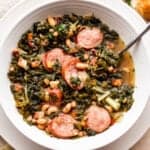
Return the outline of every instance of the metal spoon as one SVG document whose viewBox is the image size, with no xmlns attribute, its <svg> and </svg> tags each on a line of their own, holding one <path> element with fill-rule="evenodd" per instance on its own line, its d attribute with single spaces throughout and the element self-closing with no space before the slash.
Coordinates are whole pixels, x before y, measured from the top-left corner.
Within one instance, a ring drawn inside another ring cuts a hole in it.
<svg viewBox="0 0 150 150">
<path fill-rule="evenodd" d="M 139 40 L 140 40 L 145 33 L 150 29 L 150 24 L 148 24 L 148 26 L 142 31 L 144 32 L 142 32 L 132 41 L 122 50 L 119 52 L 119 55 L 125 54 L 123 53 L 125 52 L 131 47 Z"/>
</svg>

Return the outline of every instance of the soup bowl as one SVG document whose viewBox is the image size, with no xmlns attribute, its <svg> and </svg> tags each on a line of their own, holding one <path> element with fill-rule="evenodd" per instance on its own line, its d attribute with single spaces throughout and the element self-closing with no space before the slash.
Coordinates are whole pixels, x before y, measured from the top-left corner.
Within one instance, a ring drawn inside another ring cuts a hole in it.
<svg viewBox="0 0 150 150">
<path fill-rule="evenodd" d="M 11 10 L 3 19 L 0 25 L 1 26 L 0 51 L 0 95 L 1 99 L 0 103 L 7 116 L 14 126 L 23 134 L 31 140 L 45 147 L 58 150 L 61 149 L 69 150 L 70 149 L 93 149 L 102 147 L 112 142 L 117 139 L 129 130 L 134 124 L 139 117 L 143 110 L 148 100 L 149 93 L 150 89 L 149 82 L 150 72 L 149 61 L 148 40 L 146 36 L 133 47 L 130 50 L 131 55 L 132 55 L 135 67 L 135 88 L 134 97 L 135 101 L 132 107 L 124 116 L 121 121 L 116 123 L 109 128 L 105 131 L 94 136 L 75 139 L 60 139 L 53 137 L 51 137 L 44 132 L 40 130 L 33 126 L 29 126 L 18 112 L 15 106 L 15 102 L 12 94 L 10 90 L 10 82 L 7 76 L 9 66 L 11 59 L 11 55 L 12 49 L 16 47 L 17 43 L 21 36 L 26 30 L 30 28 L 33 23 L 43 19 L 50 15 L 54 16 L 74 13 L 80 15 L 85 15 L 93 13 L 97 17 L 99 18 L 111 28 L 117 31 L 126 44 L 139 34 L 146 26 L 146 24 L 138 14 L 130 8 L 121 2 L 117 1 L 101 0 L 102 1 L 94 0 L 96 1 L 89 0 L 77 1 L 60 0 L 62 1 L 54 0 L 40 0 L 38 1 L 34 0 L 20 4 Z"/>
</svg>

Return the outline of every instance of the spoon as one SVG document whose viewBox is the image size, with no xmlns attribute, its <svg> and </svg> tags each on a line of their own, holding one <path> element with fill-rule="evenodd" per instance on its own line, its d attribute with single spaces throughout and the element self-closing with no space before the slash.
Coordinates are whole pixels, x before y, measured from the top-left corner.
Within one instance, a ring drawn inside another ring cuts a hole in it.
<svg viewBox="0 0 150 150">
<path fill-rule="evenodd" d="M 131 47 L 139 40 L 140 40 L 145 33 L 150 29 L 150 24 L 148 24 L 148 25 L 136 38 L 132 41 L 123 49 L 117 54 L 121 55 L 125 54 L 123 53 L 125 52 Z"/>
</svg>

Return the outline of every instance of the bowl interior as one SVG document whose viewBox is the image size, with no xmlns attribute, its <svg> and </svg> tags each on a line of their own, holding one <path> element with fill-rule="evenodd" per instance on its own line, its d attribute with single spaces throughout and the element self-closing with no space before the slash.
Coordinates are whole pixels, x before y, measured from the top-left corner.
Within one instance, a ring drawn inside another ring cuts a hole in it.
<svg viewBox="0 0 150 150">
<path fill-rule="evenodd" d="M 17 111 L 9 86 L 10 84 L 7 75 L 8 70 L 11 57 L 11 52 L 13 48 L 15 48 L 18 41 L 23 33 L 30 28 L 33 23 L 37 21 L 41 20 L 45 18 L 49 15 L 53 15 L 53 16 L 73 13 L 81 15 L 85 15 L 93 13 L 96 17 L 100 18 L 103 22 L 109 25 L 109 27 L 117 31 L 120 35 L 123 40 L 127 43 L 133 39 L 137 34 L 136 30 L 134 29 L 133 25 L 129 24 L 127 20 L 122 17 L 118 13 L 107 8 L 101 5 L 95 4 L 91 2 L 87 2 L 59 1 L 61 2 L 50 3 L 46 5 L 42 6 L 35 10 L 31 13 L 23 18 L 18 22 L 16 24 L 2 44 L 2 51 L 0 57 L 0 69 L 1 67 L 0 76 L 1 80 L 0 81 L 1 97 L 3 97 L 1 104 L 6 113 L 9 118 L 17 128 L 29 138 L 38 143 L 49 148 L 58 149 L 63 149 L 62 146 L 63 144 L 64 149 L 70 149 L 73 145 L 75 149 L 83 148 L 84 149 L 91 149 L 103 146 L 111 142 L 119 137 L 129 129 L 135 122 L 144 108 L 147 98 L 149 87 L 148 83 L 149 77 L 148 57 L 145 52 L 145 48 L 142 42 L 137 43 L 136 46 L 130 49 L 134 61 L 136 73 L 135 91 L 134 95 L 135 101 L 131 109 L 125 115 L 121 122 L 117 123 L 104 132 L 95 136 L 91 137 L 87 137 L 75 140 L 65 140 L 53 138 L 49 137 L 48 135 L 34 127 L 27 125 L 22 119 L 21 115 Z"/>
</svg>

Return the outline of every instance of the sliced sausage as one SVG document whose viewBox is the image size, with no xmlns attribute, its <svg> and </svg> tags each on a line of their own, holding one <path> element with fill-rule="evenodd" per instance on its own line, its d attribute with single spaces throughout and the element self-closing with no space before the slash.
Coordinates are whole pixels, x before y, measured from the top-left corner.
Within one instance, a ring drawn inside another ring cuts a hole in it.
<svg viewBox="0 0 150 150">
<path fill-rule="evenodd" d="M 77 131 L 78 130 L 74 129 L 74 124 L 76 121 L 69 115 L 65 114 L 61 113 L 63 114 L 59 114 L 59 116 L 54 118 L 49 124 L 48 127 L 48 131 L 54 135 L 55 136 L 61 138 L 67 138 L 72 137 L 76 135 Z"/>
<path fill-rule="evenodd" d="M 77 69 L 76 66 L 77 63 L 81 61 L 79 59 L 74 57 L 70 57 L 68 60 L 63 63 L 62 70 L 62 74 L 65 80 L 70 87 L 74 89 L 79 90 L 83 88 L 88 77 L 87 73 L 85 72 L 87 71 L 79 70 Z M 78 85 L 77 83 L 76 85 L 70 80 L 72 79 L 79 79 Z"/>
<path fill-rule="evenodd" d="M 103 131 L 108 128 L 111 122 L 111 118 L 109 114 L 106 109 L 105 109 L 101 107 L 99 107 L 95 105 L 96 106 L 92 105 L 94 106 L 90 106 L 90 109 L 89 107 L 86 113 L 87 113 L 87 123 L 86 121 L 88 128 L 89 128 L 96 132 L 98 132 L 98 133 Z"/>
<path fill-rule="evenodd" d="M 95 47 L 102 43 L 103 39 L 103 33 L 99 30 L 101 29 L 95 28 L 86 28 L 84 29 L 78 33 L 77 38 L 77 43 L 79 47 L 84 47 L 82 48 L 90 49 Z"/>
<path fill-rule="evenodd" d="M 67 71 L 68 67 L 71 68 L 69 67 L 74 68 L 75 65 L 79 62 L 81 61 L 79 59 L 72 56 L 67 55 L 66 58 L 63 63 L 62 68 L 62 75 L 64 75 L 66 69 Z"/>
<path fill-rule="evenodd" d="M 64 54 L 62 49 L 58 48 L 55 48 L 49 51 L 44 54 L 42 59 L 43 65 L 45 68 L 49 70 L 50 69 L 51 70 L 53 66 L 53 65 L 58 61 L 61 65 L 64 59 Z"/>
<path fill-rule="evenodd" d="M 63 67 L 67 66 L 70 61 L 75 58 L 76 57 L 74 57 L 70 55 L 65 55 L 64 58 L 62 65 L 62 67 Z M 62 71 L 63 73 L 63 68 Z"/>
<path fill-rule="evenodd" d="M 62 91 L 58 88 L 55 88 L 53 89 L 48 88 L 46 89 L 48 93 L 50 96 L 49 103 L 52 105 L 60 106 L 63 96 L 63 95 Z"/>
</svg>

